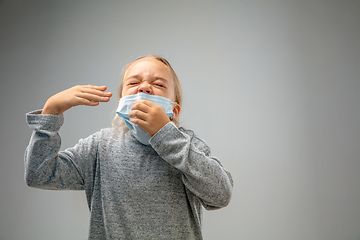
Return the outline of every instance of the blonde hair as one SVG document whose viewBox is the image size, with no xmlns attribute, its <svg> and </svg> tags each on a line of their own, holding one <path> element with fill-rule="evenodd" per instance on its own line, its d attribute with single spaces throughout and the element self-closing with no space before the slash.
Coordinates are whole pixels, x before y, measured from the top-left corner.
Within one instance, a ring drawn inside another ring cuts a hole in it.
<svg viewBox="0 0 360 240">
<path fill-rule="evenodd" d="M 168 67 L 172 75 L 174 83 L 174 91 L 175 101 L 181 108 L 182 102 L 182 93 L 181 89 L 180 82 L 175 72 L 170 64 L 166 59 L 155 54 L 150 54 L 138 58 L 125 66 L 123 69 L 121 78 L 121 82 L 117 92 L 117 96 L 118 100 L 119 101 L 122 96 L 122 92 L 124 83 L 124 78 L 127 71 L 132 64 L 139 60 L 144 59 L 153 59 L 157 60 L 161 62 L 166 66 Z M 116 128 L 120 127 L 124 122 L 122 118 L 121 118 L 116 114 L 112 122 L 112 127 Z M 175 118 L 177 119 L 171 119 L 175 124 L 175 125 L 179 126 L 179 117 Z"/>
</svg>

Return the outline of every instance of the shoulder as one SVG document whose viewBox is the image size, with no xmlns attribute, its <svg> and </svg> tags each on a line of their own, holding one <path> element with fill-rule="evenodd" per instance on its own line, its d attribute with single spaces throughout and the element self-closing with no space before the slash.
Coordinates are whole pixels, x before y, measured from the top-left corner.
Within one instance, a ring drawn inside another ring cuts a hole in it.
<svg viewBox="0 0 360 240">
<path fill-rule="evenodd" d="M 187 129 L 183 127 L 179 127 L 179 130 L 185 134 L 191 139 L 191 143 L 197 148 L 201 151 L 205 153 L 206 155 L 210 155 L 211 154 L 211 150 L 207 143 L 206 144 L 205 140 L 198 136 L 193 130 Z"/>
</svg>

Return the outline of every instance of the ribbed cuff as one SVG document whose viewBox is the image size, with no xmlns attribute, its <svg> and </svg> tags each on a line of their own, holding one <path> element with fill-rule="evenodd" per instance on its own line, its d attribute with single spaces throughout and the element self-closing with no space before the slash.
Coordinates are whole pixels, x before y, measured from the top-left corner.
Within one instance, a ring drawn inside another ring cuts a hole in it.
<svg viewBox="0 0 360 240">
<path fill-rule="evenodd" d="M 63 124 L 64 120 L 64 118 L 63 114 L 55 115 L 53 115 L 41 114 L 42 110 L 36 110 L 26 114 L 26 119 L 28 124 L 31 129 L 36 130 L 57 131 L 58 131 Z"/>
</svg>

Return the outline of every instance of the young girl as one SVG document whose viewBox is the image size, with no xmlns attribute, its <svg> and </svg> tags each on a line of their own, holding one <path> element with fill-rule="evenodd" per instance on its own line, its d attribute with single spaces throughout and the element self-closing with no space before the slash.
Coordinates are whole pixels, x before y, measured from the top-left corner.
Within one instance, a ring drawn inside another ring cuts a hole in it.
<svg viewBox="0 0 360 240">
<path fill-rule="evenodd" d="M 227 206 L 230 200 L 233 182 L 230 174 L 215 157 L 211 156 L 209 147 L 191 131 L 178 126 L 178 119 L 181 109 L 181 91 L 178 78 L 166 59 L 154 55 L 149 55 L 138 59 L 126 66 L 118 93 L 120 101 L 114 127 L 101 130 L 80 141 L 73 147 L 60 152 L 60 139 L 58 132 L 63 122 L 63 112 L 77 105 L 95 106 L 102 102 L 108 102 L 112 94 L 106 91 L 106 86 L 76 86 L 59 93 L 49 98 L 42 109 L 27 114 L 27 121 L 33 132 L 25 154 L 25 179 L 28 186 L 46 189 L 60 189 L 85 190 L 89 209 L 91 213 L 89 233 L 89 239 L 202 239 L 201 226 L 202 206 L 208 210 L 218 209 Z M 124 118 L 126 124 L 116 125 L 118 118 Z"/>
</svg>

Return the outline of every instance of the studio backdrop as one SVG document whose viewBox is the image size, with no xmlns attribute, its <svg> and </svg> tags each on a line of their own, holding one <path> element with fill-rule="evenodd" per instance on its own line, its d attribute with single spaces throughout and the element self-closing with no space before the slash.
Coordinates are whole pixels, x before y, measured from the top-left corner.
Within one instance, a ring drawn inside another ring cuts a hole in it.
<svg viewBox="0 0 360 240">
<path fill-rule="evenodd" d="M 47 191 L 27 187 L 24 181 L 24 152 L 32 133 L 25 121 L 25 113 L 41 108 L 50 96 L 75 85 L 89 84 L 106 86 L 116 95 L 122 68 L 128 63 L 143 55 L 154 53 L 169 59 L 180 80 L 184 98 L 180 120 L 183 127 L 192 129 L 209 144 L 213 153 L 233 175 L 234 183 L 232 199 L 228 207 L 215 211 L 204 211 L 203 232 L 205 240 L 267 240 L 360 240 L 360 1 L 305 0 L 175 1 L 92 1 L 67 0 L 57 1 L 33 0 L 1 0 L 0 5 L 0 104 L 1 108 L 0 143 L 0 240 L 45 239 L 87 239 L 90 219 L 84 192 L 70 191 Z M 96 107 L 76 107 L 64 113 L 65 121 L 60 131 L 63 149 L 73 146 L 80 138 L 84 138 L 102 128 L 110 127 L 118 101 L 114 96 L 109 103 L 102 103 Z"/>
</svg>

